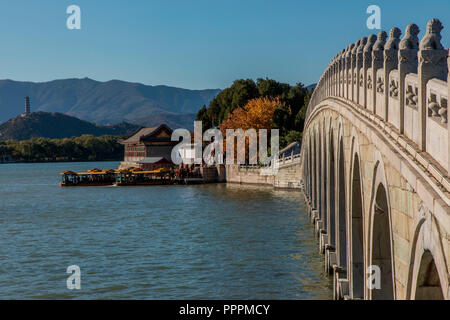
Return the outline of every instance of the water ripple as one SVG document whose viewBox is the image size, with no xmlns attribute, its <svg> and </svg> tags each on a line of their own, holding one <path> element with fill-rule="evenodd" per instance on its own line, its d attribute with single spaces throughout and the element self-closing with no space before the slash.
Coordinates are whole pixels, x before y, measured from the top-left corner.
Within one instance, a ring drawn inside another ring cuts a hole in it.
<svg viewBox="0 0 450 320">
<path fill-rule="evenodd" d="M 67 169 L 82 171 L 94 167 L 105 168 L 116 167 L 117 163 L 68 163 L 64 164 L 24 164 L 0 165 L 0 258 L 2 262 L 0 273 L 0 298 L 29 299 L 330 299 L 330 283 L 323 271 L 323 259 L 318 254 L 313 232 L 300 193 L 253 186 L 224 185 L 131 187 L 127 188 L 100 187 L 96 188 L 58 188 L 59 172 Z M 81 290 L 66 289 L 67 267 L 74 264 L 81 267 Z"/>
</svg>

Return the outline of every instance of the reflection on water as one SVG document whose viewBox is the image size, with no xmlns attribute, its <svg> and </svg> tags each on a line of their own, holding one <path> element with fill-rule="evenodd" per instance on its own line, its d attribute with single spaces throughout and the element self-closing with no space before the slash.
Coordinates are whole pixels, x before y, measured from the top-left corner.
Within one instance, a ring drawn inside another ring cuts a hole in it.
<svg viewBox="0 0 450 320">
<path fill-rule="evenodd" d="M 58 188 L 59 172 L 66 169 L 81 171 L 96 167 L 104 169 L 117 167 L 117 163 L 67 163 L 63 164 L 22 164 L 0 165 L 0 260 L 0 298 L 127 299 L 330 299 L 330 282 L 323 272 L 323 259 L 317 252 L 317 246 L 300 192 L 278 190 L 268 187 L 217 184 L 194 186 L 103 187 Z M 76 264 L 81 267 L 81 290 L 69 291 L 66 286 L 66 267 Z"/>
</svg>

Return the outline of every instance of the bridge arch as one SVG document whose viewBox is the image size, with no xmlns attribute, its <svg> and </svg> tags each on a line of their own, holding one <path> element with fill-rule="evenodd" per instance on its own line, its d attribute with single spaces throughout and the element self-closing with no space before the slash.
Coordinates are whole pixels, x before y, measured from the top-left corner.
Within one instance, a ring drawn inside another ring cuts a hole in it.
<svg viewBox="0 0 450 320">
<path fill-rule="evenodd" d="M 428 249 L 422 255 L 420 262 L 420 265 L 418 273 L 418 277 L 416 281 L 416 289 L 414 299 L 419 300 L 426 300 L 430 299 L 435 300 L 443 300 L 444 298 L 442 289 L 441 282 L 434 258 L 432 254 Z"/>
<path fill-rule="evenodd" d="M 314 209 L 317 210 L 318 208 L 318 194 L 317 192 L 318 186 L 317 180 L 318 181 L 317 175 L 318 177 L 317 169 L 318 171 L 317 152 L 317 134 L 316 127 L 314 127 L 312 131 L 313 149 L 312 157 L 313 159 L 313 163 L 312 161 L 313 167 L 313 189 Z"/>
<path fill-rule="evenodd" d="M 329 200 L 328 215 L 328 227 L 327 229 L 329 242 L 333 249 L 336 248 L 336 190 L 336 155 L 333 131 L 333 121 L 331 117 L 330 118 L 329 129 L 328 140 L 329 138 L 328 151 L 329 156 L 328 159 L 327 169 L 329 173 L 329 181 L 328 186 L 327 193 Z"/>
<path fill-rule="evenodd" d="M 313 158 L 313 154 L 312 133 L 311 135 L 312 131 L 311 129 L 308 136 L 309 143 L 308 154 L 309 165 L 308 166 L 308 170 L 309 190 L 309 194 L 312 205 L 314 206 L 314 185 L 313 180 L 314 182 Z"/>
<path fill-rule="evenodd" d="M 316 152 L 317 160 L 316 162 L 317 166 L 317 207 L 317 219 L 320 223 L 323 217 L 323 213 L 322 190 L 322 182 L 323 184 L 322 177 L 323 177 L 322 172 L 322 167 L 323 169 L 322 162 L 322 147 L 322 141 L 321 122 L 319 121 L 316 128 L 315 135 L 315 139 L 317 144 L 317 148 Z"/>
<path fill-rule="evenodd" d="M 321 224 L 321 230 L 325 230 L 323 231 L 326 232 L 328 224 L 328 218 L 327 214 L 328 210 L 327 187 L 328 182 L 327 163 L 328 156 L 327 151 L 326 119 L 323 117 L 321 134 L 322 140 L 322 160 L 321 164 L 322 176 L 322 182 L 321 186 L 322 190 L 322 199 Z"/>
<path fill-rule="evenodd" d="M 388 190 L 383 162 L 380 154 L 377 150 L 376 155 L 377 161 L 375 165 L 372 192 L 371 210 L 370 223 L 370 239 L 369 266 L 376 266 L 380 268 L 381 288 L 368 289 L 368 296 L 374 300 L 390 300 L 395 298 L 392 251 L 392 235 L 390 205 Z"/>
<path fill-rule="evenodd" d="M 439 230 L 439 226 L 433 218 L 428 209 L 421 205 L 419 212 L 421 218 L 416 229 L 413 246 L 411 252 L 411 258 L 410 277 L 411 281 L 407 291 L 407 298 L 413 299 L 424 300 L 432 299 L 437 300 L 449 299 L 449 292 L 444 289 L 449 287 L 449 280 L 447 276 L 448 265 L 445 256 L 442 244 L 438 236 L 430 231 L 435 230 Z"/>
<path fill-rule="evenodd" d="M 337 237 L 337 250 L 338 266 L 343 270 L 342 274 L 347 274 L 347 262 L 348 258 L 347 253 L 347 223 L 346 184 L 345 155 L 344 157 L 344 142 L 342 121 L 340 119 L 338 134 L 338 140 L 337 175 L 337 212 L 336 221 L 337 225 L 337 229 L 336 233 Z"/>
<path fill-rule="evenodd" d="M 364 257 L 364 216 L 363 212 L 364 208 L 362 193 L 363 191 L 360 164 L 360 154 L 358 141 L 355 132 L 352 135 L 352 159 L 350 173 L 350 189 L 349 224 L 350 230 L 349 234 L 350 240 L 349 242 L 350 246 L 350 267 L 349 265 L 350 294 L 353 299 L 363 299 L 364 297 L 365 270 Z"/>
</svg>

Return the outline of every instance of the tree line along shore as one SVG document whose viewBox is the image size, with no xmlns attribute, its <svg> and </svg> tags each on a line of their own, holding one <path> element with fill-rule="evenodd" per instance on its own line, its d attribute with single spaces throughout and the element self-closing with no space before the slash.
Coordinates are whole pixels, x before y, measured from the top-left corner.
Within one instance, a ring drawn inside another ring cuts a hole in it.
<svg viewBox="0 0 450 320">
<path fill-rule="evenodd" d="M 126 136 L 118 136 L 106 135 L 97 137 L 93 135 L 81 135 L 83 136 L 59 139 L 39 138 L 34 138 L 27 140 L 20 141 L 12 140 L 0 141 L 0 157 L 4 158 L 8 155 L 12 158 L 14 162 L 45 162 L 68 161 L 100 161 L 115 160 L 120 161 L 123 157 L 123 146 L 118 142 Z"/>
</svg>

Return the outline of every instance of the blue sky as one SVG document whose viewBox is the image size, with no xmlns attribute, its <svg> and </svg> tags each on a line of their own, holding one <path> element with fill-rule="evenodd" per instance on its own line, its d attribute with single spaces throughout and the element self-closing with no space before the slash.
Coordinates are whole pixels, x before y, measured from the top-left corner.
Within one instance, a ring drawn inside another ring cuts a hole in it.
<svg viewBox="0 0 450 320">
<path fill-rule="evenodd" d="M 160 84 L 195 89 L 228 87 L 234 79 L 267 77 L 291 84 L 299 82 L 310 84 L 316 82 L 331 58 L 344 47 L 362 37 L 379 31 L 366 29 L 367 7 L 373 4 L 380 6 L 382 15 L 382 28 L 387 31 L 395 25 L 404 31 L 406 25 L 413 22 L 419 25 L 422 37 L 428 20 L 433 17 L 440 18 L 445 28 L 442 33 L 444 46 L 448 47 L 450 43 L 450 0 L 393 0 L 387 1 L 339 0 L 244 0 L 236 1 L 200 0 L 182 1 L 160 0 L 70 0 L 2 0 L 0 4 L 0 79 L 40 81 L 74 77 L 78 78 L 87 77 L 102 81 L 117 79 L 154 85 Z M 66 25 L 66 8 L 73 3 L 81 7 L 81 30 L 67 30 Z"/>
</svg>

